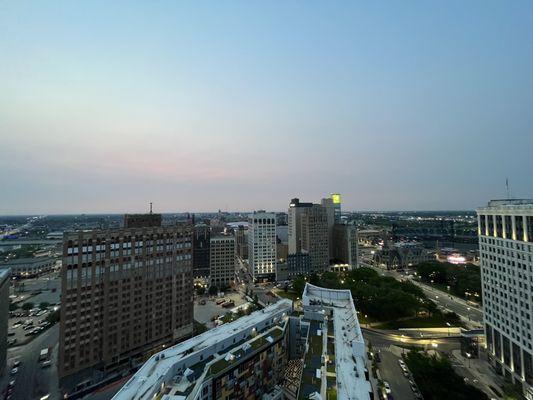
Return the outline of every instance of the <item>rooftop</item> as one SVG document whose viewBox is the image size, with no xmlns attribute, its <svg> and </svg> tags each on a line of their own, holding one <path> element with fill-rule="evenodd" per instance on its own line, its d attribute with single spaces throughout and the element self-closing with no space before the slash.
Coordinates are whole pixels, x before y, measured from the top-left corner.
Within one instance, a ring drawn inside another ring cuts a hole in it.
<svg viewBox="0 0 533 400">
<path fill-rule="evenodd" d="M 533 199 L 500 199 L 498 200 L 492 200 L 488 202 L 487 206 L 477 208 L 477 212 L 502 211 L 509 210 L 507 211 L 520 210 L 533 210 Z"/>
<path fill-rule="evenodd" d="M 231 338 L 239 333 L 251 331 L 258 325 L 266 321 L 273 320 L 275 316 L 285 312 L 289 312 L 292 308 L 292 301 L 283 299 L 261 310 L 254 312 L 248 316 L 242 317 L 232 323 L 224 324 L 160 352 L 152 356 L 132 377 L 112 399 L 119 400 L 135 400 L 152 398 L 153 388 L 160 388 L 162 384 L 167 384 L 169 379 L 175 379 L 174 368 L 176 364 L 189 358 L 193 359 L 195 355 L 209 348 L 213 348 L 213 355 L 217 353 L 219 346 L 224 339 Z M 215 373 L 219 370 L 225 369 L 223 364 L 219 365 L 219 360 L 209 367 L 208 373 Z M 223 358 L 224 363 L 229 362 Z"/>
<path fill-rule="evenodd" d="M 321 288 L 307 283 L 302 298 L 304 310 L 308 309 L 317 314 L 325 315 L 325 321 L 322 325 L 322 330 L 318 336 L 330 335 L 334 346 L 334 355 L 323 349 L 330 359 L 334 356 L 335 374 L 327 373 L 322 375 L 321 387 L 317 387 L 317 391 L 325 398 L 325 389 L 329 391 L 331 386 L 336 386 L 337 398 L 343 400 L 368 399 L 372 389 L 369 382 L 366 378 L 366 351 L 363 336 L 359 324 L 353 300 L 349 290 L 338 290 Z M 331 317 L 327 317 L 327 310 L 331 310 Z M 327 385 L 323 382 L 327 375 Z M 326 345 L 328 341 L 324 338 Z"/>
<path fill-rule="evenodd" d="M 3 283 L 5 279 L 7 279 L 10 275 L 10 269 L 8 268 L 4 268 L 0 267 L 0 283 Z"/>
</svg>

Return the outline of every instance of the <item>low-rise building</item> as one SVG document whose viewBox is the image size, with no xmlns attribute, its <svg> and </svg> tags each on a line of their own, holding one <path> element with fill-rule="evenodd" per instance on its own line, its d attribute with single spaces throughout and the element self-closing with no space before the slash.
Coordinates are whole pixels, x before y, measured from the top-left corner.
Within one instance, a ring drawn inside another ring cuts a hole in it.
<svg viewBox="0 0 533 400">
<path fill-rule="evenodd" d="M 404 269 L 419 264 L 419 263 L 428 261 L 435 260 L 435 255 L 431 252 L 424 248 L 421 244 L 408 242 L 404 243 L 396 243 L 392 245 L 385 245 L 381 250 L 377 250 L 374 255 L 374 261 L 375 265 L 389 269 Z"/>
<path fill-rule="evenodd" d="M 13 277 L 20 278 L 25 278 L 34 277 L 44 273 L 51 272 L 54 268 L 58 258 L 54 257 L 31 257 L 29 258 L 24 258 L 16 259 L 0 264 L 0 268 L 9 268 Z"/>
</svg>

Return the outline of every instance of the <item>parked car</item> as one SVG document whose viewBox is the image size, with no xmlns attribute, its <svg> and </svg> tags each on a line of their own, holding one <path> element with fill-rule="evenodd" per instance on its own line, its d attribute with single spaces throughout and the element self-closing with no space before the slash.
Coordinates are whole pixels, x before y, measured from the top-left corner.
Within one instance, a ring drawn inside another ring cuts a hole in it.
<svg viewBox="0 0 533 400">
<path fill-rule="evenodd" d="M 16 375 L 18 373 L 18 369 L 19 368 L 15 367 L 13 368 L 12 368 L 10 373 L 12 374 L 10 375 Z"/>
</svg>

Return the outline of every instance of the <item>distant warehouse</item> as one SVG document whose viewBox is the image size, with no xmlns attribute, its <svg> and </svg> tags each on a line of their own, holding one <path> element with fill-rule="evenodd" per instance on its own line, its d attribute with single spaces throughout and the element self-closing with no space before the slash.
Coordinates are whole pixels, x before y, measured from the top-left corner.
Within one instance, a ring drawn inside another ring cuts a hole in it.
<svg viewBox="0 0 533 400">
<path fill-rule="evenodd" d="M 56 258 L 52 257 L 35 257 L 33 258 L 22 258 L 13 260 L 0 264 L 0 269 L 4 269 L 6 268 L 11 269 L 11 273 L 13 277 L 23 278 L 37 276 L 40 274 L 52 271 L 56 262 Z"/>
</svg>

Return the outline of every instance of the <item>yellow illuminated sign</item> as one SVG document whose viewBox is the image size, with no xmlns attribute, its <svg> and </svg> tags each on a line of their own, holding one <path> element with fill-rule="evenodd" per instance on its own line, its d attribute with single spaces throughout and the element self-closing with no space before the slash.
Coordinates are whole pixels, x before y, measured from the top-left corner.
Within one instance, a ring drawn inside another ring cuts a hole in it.
<svg viewBox="0 0 533 400">
<path fill-rule="evenodd" d="M 339 194 L 331 194 L 331 198 L 334 204 L 340 204 L 341 202 L 341 195 Z"/>
</svg>

